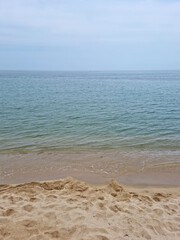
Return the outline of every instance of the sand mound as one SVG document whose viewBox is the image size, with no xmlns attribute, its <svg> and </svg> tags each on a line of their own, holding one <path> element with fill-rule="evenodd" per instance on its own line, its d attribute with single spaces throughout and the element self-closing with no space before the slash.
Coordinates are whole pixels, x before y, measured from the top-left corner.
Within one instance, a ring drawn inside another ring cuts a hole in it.
<svg viewBox="0 0 180 240">
<path fill-rule="evenodd" d="M 28 239 L 33 240 L 60 239 L 64 240 L 69 239 L 75 240 L 82 239 L 93 240 L 91 239 L 104 240 L 113 239 L 117 240 L 126 239 L 164 239 L 180 239 L 180 188 L 170 189 L 164 189 L 160 188 L 152 189 L 134 189 L 124 188 L 113 180 L 107 185 L 102 186 L 92 185 L 70 178 L 61 180 L 44 182 L 34 182 L 16 185 L 0 185 L 0 240 L 9 239 Z"/>
</svg>

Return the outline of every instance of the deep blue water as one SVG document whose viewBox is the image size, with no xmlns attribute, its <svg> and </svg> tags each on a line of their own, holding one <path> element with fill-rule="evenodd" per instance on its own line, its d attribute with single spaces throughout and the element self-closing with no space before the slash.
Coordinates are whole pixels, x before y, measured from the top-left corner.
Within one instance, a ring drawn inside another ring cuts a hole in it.
<svg viewBox="0 0 180 240">
<path fill-rule="evenodd" d="M 24 150 L 28 151 L 65 150 L 116 149 L 165 150 L 173 151 L 180 150 L 180 71 L 145 71 L 113 72 L 70 72 L 0 71 L 0 150 L 6 151 L 13 150 L 20 151 Z"/>
</svg>

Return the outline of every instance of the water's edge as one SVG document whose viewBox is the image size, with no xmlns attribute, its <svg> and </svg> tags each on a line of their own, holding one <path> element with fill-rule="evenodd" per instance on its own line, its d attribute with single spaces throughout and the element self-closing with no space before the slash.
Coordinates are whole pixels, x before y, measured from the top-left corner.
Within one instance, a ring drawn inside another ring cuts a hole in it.
<svg viewBox="0 0 180 240">
<path fill-rule="evenodd" d="M 48 180 L 62 178 L 71 176 L 82 180 L 94 183 L 105 183 L 113 179 L 121 183 L 128 184 L 159 185 L 180 186 L 180 168 L 179 153 L 174 154 L 170 153 L 167 154 L 154 152 L 137 152 L 107 151 L 96 151 L 66 151 L 54 152 L 32 153 L 20 154 L 18 153 L 0 154 L 1 169 L 0 170 L 0 183 L 19 183 L 31 181 Z"/>
</svg>

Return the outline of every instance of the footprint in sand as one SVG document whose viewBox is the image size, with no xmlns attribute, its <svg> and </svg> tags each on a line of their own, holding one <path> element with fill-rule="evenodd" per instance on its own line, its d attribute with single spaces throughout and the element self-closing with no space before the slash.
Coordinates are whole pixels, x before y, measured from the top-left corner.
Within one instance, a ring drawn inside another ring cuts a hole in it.
<svg viewBox="0 0 180 240">
<path fill-rule="evenodd" d="M 56 220 L 57 218 L 56 214 L 53 212 L 49 212 L 44 215 L 44 216 L 50 220 Z"/>
<path fill-rule="evenodd" d="M 28 204 L 24 206 L 23 205 L 23 209 L 28 212 L 31 212 L 34 208 L 32 205 Z"/>
<path fill-rule="evenodd" d="M 10 216 L 15 213 L 15 210 L 11 208 L 9 209 L 7 209 L 3 214 L 3 216 Z"/>
<path fill-rule="evenodd" d="M 104 202 L 98 202 L 97 205 L 98 206 L 100 210 L 105 210 L 106 208 L 103 203 Z"/>
<path fill-rule="evenodd" d="M 153 210 L 153 211 L 156 215 L 161 216 L 162 216 L 164 212 L 162 211 L 164 210 L 156 208 L 154 209 Z"/>
<path fill-rule="evenodd" d="M 22 221 L 21 220 L 21 224 L 26 227 L 29 228 L 33 228 L 31 227 L 37 226 L 37 222 L 32 220 L 27 219 Z"/>
<path fill-rule="evenodd" d="M 39 199 L 35 197 L 31 197 L 30 200 L 30 202 L 35 202 L 39 201 Z"/>
<path fill-rule="evenodd" d="M 9 199 L 9 195 L 2 195 L 2 199 Z"/>
</svg>

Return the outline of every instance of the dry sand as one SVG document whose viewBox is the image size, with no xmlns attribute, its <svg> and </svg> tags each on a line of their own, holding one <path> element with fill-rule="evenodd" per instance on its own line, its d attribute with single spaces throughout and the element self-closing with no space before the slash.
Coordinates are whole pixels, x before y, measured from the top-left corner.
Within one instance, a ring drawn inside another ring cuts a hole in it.
<svg viewBox="0 0 180 240">
<path fill-rule="evenodd" d="M 44 182 L 34 182 L 22 184 L 10 185 L 0 185 L 0 240 L 13 239 L 21 240 L 52 239 L 97 240 L 102 240 L 141 239 L 155 239 L 159 240 L 174 239 L 172 240 L 180 239 L 180 188 L 157 188 L 147 188 L 123 187 L 114 181 L 106 185 L 94 185 L 90 184 L 70 178 Z"/>
</svg>

